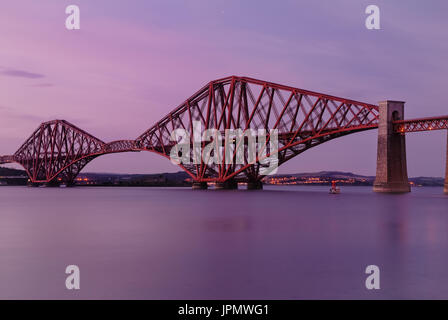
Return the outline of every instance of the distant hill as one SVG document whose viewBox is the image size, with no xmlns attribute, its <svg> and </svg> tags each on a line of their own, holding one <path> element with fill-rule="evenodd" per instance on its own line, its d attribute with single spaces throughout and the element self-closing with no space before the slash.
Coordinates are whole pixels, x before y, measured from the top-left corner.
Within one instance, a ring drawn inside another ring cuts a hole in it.
<svg viewBox="0 0 448 320">
<path fill-rule="evenodd" d="M 172 173 L 146 174 L 119 174 L 97 173 L 81 173 L 78 177 L 76 183 L 80 185 L 92 185 L 115 186 L 190 186 L 192 182 L 186 179 L 192 178 L 185 172 L 181 171 L 180 172 Z"/>
<path fill-rule="evenodd" d="M 0 167 L 0 186 L 3 185 L 26 185 L 27 183 L 28 178 L 25 171 L 2 167 Z"/>
<path fill-rule="evenodd" d="M 172 173 L 144 174 L 125 174 L 103 173 L 81 173 L 78 177 L 76 183 L 80 185 L 126 186 L 187 186 L 191 185 L 191 177 L 183 171 Z M 329 171 L 319 171 L 321 172 L 305 173 L 283 174 L 265 177 L 264 184 L 281 185 L 328 185 L 332 180 L 336 180 L 338 184 L 355 185 L 363 185 L 368 186 L 373 184 L 375 177 L 371 176 L 359 175 L 351 172 Z M 27 180 L 25 171 L 0 167 L 0 184 L 26 184 Z M 409 179 L 410 183 L 415 186 L 444 186 L 444 178 L 436 177 L 414 177 Z"/>
<path fill-rule="evenodd" d="M 283 174 L 279 175 L 267 176 L 264 180 L 265 184 L 280 185 L 326 185 L 330 184 L 334 179 L 338 184 L 357 185 L 372 185 L 375 177 L 371 176 L 366 176 L 355 174 L 350 172 L 328 171 L 323 171 L 319 172 L 307 173 Z"/>
<path fill-rule="evenodd" d="M 409 181 L 415 185 L 418 186 L 444 186 L 444 178 L 434 177 L 416 177 L 412 178 L 409 178 Z"/>
<path fill-rule="evenodd" d="M 0 167 L 0 177 L 5 176 L 26 176 L 26 172 L 23 170 L 12 169 L 10 168 Z"/>
<path fill-rule="evenodd" d="M 307 177 L 330 177 L 339 178 L 337 177 L 344 178 L 354 178 L 373 179 L 374 181 L 375 177 L 373 176 L 367 176 L 356 174 L 351 172 L 329 171 L 319 171 L 321 172 L 304 173 L 300 173 L 290 174 L 278 175 L 281 176 L 286 176 Z"/>
<path fill-rule="evenodd" d="M 326 185 L 330 184 L 332 180 L 336 180 L 338 184 L 357 185 L 364 185 L 369 186 L 373 185 L 376 176 L 368 176 L 355 174 L 350 172 L 328 171 L 319 171 L 321 172 L 286 174 L 269 176 L 264 179 L 264 182 L 268 184 L 279 185 L 307 185 L 311 184 L 318 185 Z M 409 179 L 411 185 L 418 186 L 444 186 L 444 178 L 436 177 L 414 177 Z"/>
</svg>

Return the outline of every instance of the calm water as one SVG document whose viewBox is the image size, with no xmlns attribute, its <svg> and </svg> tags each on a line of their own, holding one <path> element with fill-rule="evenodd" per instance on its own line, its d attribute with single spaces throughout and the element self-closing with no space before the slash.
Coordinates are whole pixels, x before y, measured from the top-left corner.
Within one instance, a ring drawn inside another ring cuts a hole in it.
<svg viewBox="0 0 448 320">
<path fill-rule="evenodd" d="M 83 187 L 62 189 L 15 187 L 0 187 L 0 298 L 46 298 L 69 299 L 73 298 L 140 299 L 249 299 L 358 298 L 448 298 L 448 196 L 443 196 L 441 188 L 417 188 L 411 194 L 399 195 L 374 194 L 369 187 L 342 187 L 341 195 L 328 195 L 328 187 L 271 187 L 261 191 L 194 191 L 187 189 L 157 188 L 91 188 Z M 71 264 L 79 265 L 81 272 L 81 291 L 68 291 L 65 287 L 65 267 Z M 365 267 L 372 263 L 381 268 L 381 290 L 371 291 L 365 289 Z"/>
</svg>

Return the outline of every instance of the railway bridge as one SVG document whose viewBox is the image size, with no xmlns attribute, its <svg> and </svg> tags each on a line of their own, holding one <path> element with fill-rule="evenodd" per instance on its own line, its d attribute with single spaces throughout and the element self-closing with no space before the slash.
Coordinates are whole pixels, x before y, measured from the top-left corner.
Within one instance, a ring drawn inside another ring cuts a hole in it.
<svg viewBox="0 0 448 320">
<path fill-rule="evenodd" d="M 77 175 L 89 162 L 100 156 L 113 153 L 150 151 L 172 160 L 172 150 L 178 146 L 172 135 L 173 131 L 181 129 L 189 133 L 192 159 L 195 149 L 195 123 L 199 123 L 202 131 L 213 129 L 220 133 L 229 130 L 240 130 L 244 133 L 253 130 L 264 130 L 268 133 L 263 147 L 264 152 L 251 159 L 247 156 L 248 146 L 243 143 L 244 156 L 241 162 L 216 161 L 211 163 L 202 157 L 195 163 L 177 163 L 192 179 L 194 189 L 205 189 L 208 182 L 214 182 L 217 188 L 231 189 L 236 187 L 238 182 L 246 182 L 250 189 L 262 188 L 261 181 L 267 173 L 265 159 L 275 154 L 278 166 L 315 146 L 346 135 L 367 130 L 378 129 L 377 169 L 374 192 L 410 192 L 407 171 L 405 138 L 407 133 L 448 129 L 448 116 L 414 119 L 404 119 L 404 101 L 382 101 L 377 105 L 245 77 L 232 76 L 210 82 L 203 87 L 134 140 L 120 140 L 107 143 L 64 120 L 54 120 L 41 124 L 13 155 L 0 156 L 0 163 L 18 163 L 24 168 L 32 184 L 73 184 Z M 269 147 L 272 129 L 277 132 L 278 142 L 275 148 Z M 444 191 L 448 194 L 448 175 L 446 175 Z M 237 147 L 233 154 L 228 156 L 236 158 Z"/>
</svg>

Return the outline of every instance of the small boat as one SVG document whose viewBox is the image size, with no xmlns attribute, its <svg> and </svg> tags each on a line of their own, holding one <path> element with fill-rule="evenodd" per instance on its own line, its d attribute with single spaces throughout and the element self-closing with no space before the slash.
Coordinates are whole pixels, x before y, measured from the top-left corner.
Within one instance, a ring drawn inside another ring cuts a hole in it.
<svg viewBox="0 0 448 320">
<path fill-rule="evenodd" d="M 330 194 L 339 194 L 340 192 L 340 188 L 336 186 L 336 181 L 333 180 L 331 183 Z"/>
<path fill-rule="evenodd" d="M 65 184 L 60 184 L 59 187 L 61 188 L 65 188 L 68 186 Z"/>
</svg>

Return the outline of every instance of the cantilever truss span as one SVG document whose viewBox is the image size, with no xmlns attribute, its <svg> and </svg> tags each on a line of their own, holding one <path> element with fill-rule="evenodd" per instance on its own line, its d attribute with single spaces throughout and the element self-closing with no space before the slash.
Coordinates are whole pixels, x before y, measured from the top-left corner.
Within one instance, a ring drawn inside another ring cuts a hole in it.
<svg viewBox="0 0 448 320">
<path fill-rule="evenodd" d="M 106 143 L 72 124 L 64 120 L 54 120 L 41 124 L 17 151 L 14 155 L 8 156 L 0 157 L 0 163 L 11 163 L 16 162 L 24 167 L 29 177 L 31 182 L 38 183 L 58 182 L 72 183 L 81 170 L 93 159 L 103 154 L 135 151 L 135 140 L 123 140 Z"/>
<path fill-rule="evenodd" d="M 297 155 L 310 148 L 327 141 L 351 133 L 376 128 L 378 124 L 378 106 L 338 97 L 244 77 L 234 76 L 210 82 L 191 97 L 148 130 L 135 141 L 144 150 L 152 151 L 168 157 L 174 144 L 171 140 L 171 132 L 179 127 L 188 131 L 193 140 L 193 121 L 200 122 L 202 130 L 215 129 L 223 133 L 225 129 L 259 130 L 277 129 L 279 138 L 278 155 L 278 164 L 280 165 Z M 222 163 L 209 165 L 202 158 L 200 163 L 182 166 L 196 181 L 216 181 L 223 182 L 231 179 L 255 181 L 261 179 L 260 171 L 262 164 L 259 160 L 255 163 L 226 164 L 224 158 Z"/>
<path fill-rule="evenodd" d="M 65 182 L 72 182 L 85 165 L 102 153 L 106 144 L 102 141 L 64 120 L 56 120 L 42 123 L 17 151 L 14 155 L 14 161 L 22 165 L 25 169 L 29 177 L 32 182 L 49 182 L 55 179 L 63 180 Z"/>
</svg>

